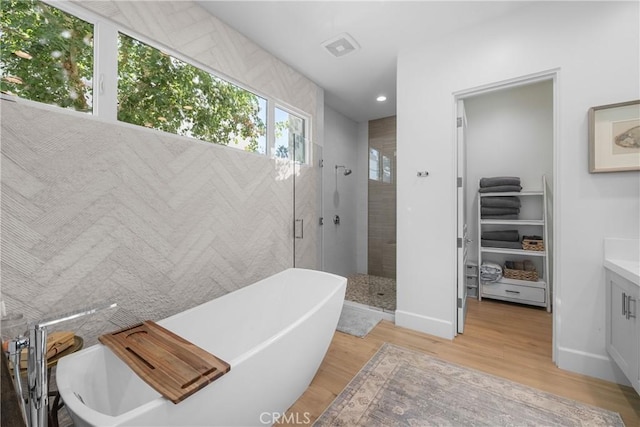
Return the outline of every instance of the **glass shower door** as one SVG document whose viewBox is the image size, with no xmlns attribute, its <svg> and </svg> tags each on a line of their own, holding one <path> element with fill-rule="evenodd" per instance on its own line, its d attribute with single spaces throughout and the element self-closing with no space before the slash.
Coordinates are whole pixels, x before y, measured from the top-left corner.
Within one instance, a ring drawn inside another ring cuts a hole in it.
<svg viewBox="0 0 640 427">
<path fill-rule="evenodd" d="M 294 267 L 320 270 L 322 266 L 322 226 L 320 222 L 322 207 L 322 147 L 314 143 L 310 143 L 301 135 L 293 134 L 293 160 L 294 176 L 293 180 L 294 208 Z"/>
</svg>

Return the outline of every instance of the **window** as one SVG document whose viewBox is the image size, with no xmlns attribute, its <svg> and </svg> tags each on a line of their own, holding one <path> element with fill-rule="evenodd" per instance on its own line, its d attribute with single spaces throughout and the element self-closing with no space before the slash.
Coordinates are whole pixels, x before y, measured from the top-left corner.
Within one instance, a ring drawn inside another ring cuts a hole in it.
<svg viewBox="0 0 640 427">
<path fill-rule="evenodd" d="M 369 147 L 369 179 L 371 180 L 380 181 L 384 183 L 393 183 L 393 165 L 392 158 L 381 153 L 378 149 Z"/>
<path fill-rule="evenodd" d="M 266 153 L 266 100 L 248 91 L 234 85 L 126 35 L 120 33 L 118 60 L 118 119 L 122 121 L 238 148 L 249 151 Z"/>
<path fill-rule="evenodd" d="M 291 159 L 298 163 L 302 164 L 306 163 L 306 128 L 305 119 L 292 113 L 276 107 L 275 110 L 275 145 L 272 150 L 273 157 Z"/>
<path fill-rule="evenodd" d="M 2 42 L 0 53 L 0 91 L 21 98 L 94 114 L 108 120 L 117 120 L 274 157 L 282 157 L 306 164 L 308 120 L 302 116 L 270 105 L 267 99 L 215 75 L 204 66 L 199 67 L 186 62 L 175 52 L 166 52 L 123 32 L 120 26 L 83 8 L 75 2 L 52 2 L 55 7 L 37 0 L 1 0 L 0 35 Z M 99 41 L 94 48 L 94 38 Z"/>
<path fill-rule="evenodd" d="M 34 0 L 2 0 L 0 23 L 0 36 L 2 40 L 2 48 L 0 52 L 1 86 L 2 92 L 14 95 L 31 100 L 84 112 L 93 112 L 93 25 L 58 9 Z"/>
<path fill-rule="evenodd" d="M 380 154 L 378 150 L 374 148 L 369 148 L 369 179 L 372 180 L 376 180 L 376 181 L 380 180 Z"/>
<path fill-rule="evenodd" d="M 391 183 L 392 181 L 392 166 L 391 159 L 387 156 L 383 155 L 382 160 L 382 181 L 385 183 Z"/>
</svg>

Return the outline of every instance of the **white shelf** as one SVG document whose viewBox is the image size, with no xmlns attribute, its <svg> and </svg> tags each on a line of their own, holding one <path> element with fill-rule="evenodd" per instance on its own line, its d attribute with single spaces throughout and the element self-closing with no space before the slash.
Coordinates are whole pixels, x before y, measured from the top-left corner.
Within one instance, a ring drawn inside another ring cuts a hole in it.
<svg viewBox="0 0 640 427">
<path fill-rule="evenodd" d="M 480 248 L 480 252 L 505 254 L 516 255 L 532 256 L 539 257 L 546 257 L 546 251 L 535 251 L 519 249 L 497 248 L 481 246 Z"/>
<path fill-rule="evenodd" d="M 544 220 L 510 220 L 488 219 L 481 219 L 480 222 L 481 225 L 512 225 L 514 226 L 525 225 L 544 226 Z"/>
<path fill-rule="evenodd" d="M 546 180 L 543 175 L 542 180 L 542 191 L 501 192 L 485 193 L 478 193 L 478 264 L 481 265 L 483 261 L 500 262 L 496 255 L 505 255 L 517 257 L 527 257 L 536 258 L 535 262 L 539 269 L 538 273 L 541 278 L 537 281 L 529 281 L 503 278 L 495 282 L 487 282 L 479 281 L 478 299 L 489 298 L 515 302 L 525 304 L 546 307 L 547 311 L 551 311 L 550 296 L 550 287 L 548 281 L 549 266 L 548 253 L 547 207 Z M 483 228 L 487 226 L 497 226 L 512 227 L 518 230 L 520 234 L 530 231 L 518 227 L 534 226 L 539 227 L 539 232 L 545 242 L 545 249 L 541 251 L 518 249 L 487 247 L 481 245 Z M 497 219 L 482 219 L 481 211 L 482 197 L 513 197 L 533 197 L 527 200 L 527 204 L 532 207 L 539 206 L 540 212 L 533 215 L 534 219 L 520 219 L 507 220 Z M 543 219 L 535 219 L 539 216 Z"/>
</svg>

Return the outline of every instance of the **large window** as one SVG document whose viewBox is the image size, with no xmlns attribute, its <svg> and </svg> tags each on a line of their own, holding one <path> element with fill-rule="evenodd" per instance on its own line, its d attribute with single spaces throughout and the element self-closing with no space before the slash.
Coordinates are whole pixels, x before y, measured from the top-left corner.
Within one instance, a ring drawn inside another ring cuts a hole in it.
<svg viewBox="0 0 640 427">
<path fill-rule="evenodd" d="M 93 78 L 93 25 L 53 7 L 34 0 L 2 0 L 0 23 L 0 36 L 2 43 L 0 54 L 1 79 L 0 83 L 2 92 L 44 103 L 85 112 L 92 112 L 93 104 L 92 82 Z"/>
<path fill-rule="evenodd" d="M 206 141 L 264 153 L 266 146 L 266 101 L 252 93 L 214 76 L 203 70 L 184 62 L 128 36 L 120 34 L 118 60 L 118 119 L 130 123 L 197 138 Z"/>
<path fill-rule="evenodd" d="M 282 157 L 305 164 L 308 120 L 304 116 L 273 106 L 274 99 L 267 99 L 215 75 L 205 66 L 197 66 L 170 49 L 153 47 L 154 42 L 131 34 L 112 22 L 96 15 L 74 2 L 52 2 L 56 7 L 38 0 L 1 0 L 0 33 L 2 44 L 0 60 L 1 71 L 0 90 L 4 93 L 26 99 L 91 113 L 108 120 L 121 121 L 275 157 Z"/>
</svg>

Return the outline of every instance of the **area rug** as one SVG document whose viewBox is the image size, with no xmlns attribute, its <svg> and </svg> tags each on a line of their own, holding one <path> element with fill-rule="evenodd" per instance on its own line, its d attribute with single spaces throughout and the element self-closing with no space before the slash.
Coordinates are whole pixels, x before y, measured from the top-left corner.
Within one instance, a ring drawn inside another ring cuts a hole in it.
<svg viewBox="0 0 640 427">
<path fill-rule="evenodd" d="M 474 370 L 446 362 L 428 355 L 386 343 L 380 349 L 318 419 L 313 426 L 531 426 L 625 426 L 619 414 L 570 400 Z"/>
<path fill-rule="evenodd" d="M 377 313 L 370 310 L 364 310 L 348 305 L 344 305 L 341 314 L 336 330 L 359 337 L 365 337 L 382 319 L 382 313 Z"/>
</svg>

